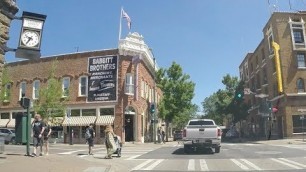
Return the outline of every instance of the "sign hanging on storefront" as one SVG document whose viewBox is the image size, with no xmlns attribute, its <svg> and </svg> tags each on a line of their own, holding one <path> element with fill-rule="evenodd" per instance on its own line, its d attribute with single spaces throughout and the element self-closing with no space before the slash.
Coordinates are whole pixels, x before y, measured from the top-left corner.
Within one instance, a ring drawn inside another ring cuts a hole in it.
<svg viewBox="0 0 306 172">
<path fill-rule="evenodd" d="M 87 100 L 88 102 L 103 101 L 117 101 L 117 86 L 118 64 L 118 58 L 115 54 L 114 56 L 106 56 L 90 57 L 88 61 L 88 71 L 89 75 L 88 80 L 88 95 Z"/>
</svg>

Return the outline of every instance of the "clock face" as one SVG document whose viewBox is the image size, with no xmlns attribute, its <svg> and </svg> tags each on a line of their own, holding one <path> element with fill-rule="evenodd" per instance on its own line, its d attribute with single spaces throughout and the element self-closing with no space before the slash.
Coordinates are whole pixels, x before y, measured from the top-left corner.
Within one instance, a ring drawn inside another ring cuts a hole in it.
<svg viewBox="0 0 306 172">
<path fill-rule="evenodd" d="M 39 37 L 40 39 L 38 32 L 29 30 L 27 30 L 23 32 L 21 36 L 21 41 L 24 45 L 25 46 L 30 47 L 34 47 L 38 45 L 39 43 Z"/>
</svg>

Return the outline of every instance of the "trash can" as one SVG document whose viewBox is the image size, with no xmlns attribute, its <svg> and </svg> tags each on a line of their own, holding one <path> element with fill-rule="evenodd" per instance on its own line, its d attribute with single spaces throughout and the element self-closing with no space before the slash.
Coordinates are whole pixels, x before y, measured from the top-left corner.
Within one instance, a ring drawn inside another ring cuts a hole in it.
<svg viewBox="0 0 306 172">
<path fill-rule="evenodd" d="M 0 154 L 4 154 L 4 149 L 5 141 L 5 137 L 1 136 L 0 137 Z"/>
</svg>

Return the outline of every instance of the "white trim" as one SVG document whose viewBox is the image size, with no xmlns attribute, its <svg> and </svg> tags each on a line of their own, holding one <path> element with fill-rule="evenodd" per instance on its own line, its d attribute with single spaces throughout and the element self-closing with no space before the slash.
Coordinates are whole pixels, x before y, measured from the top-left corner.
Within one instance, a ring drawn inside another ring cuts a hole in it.
<svg viewBox="0 0 306 172">
<path fill-rule="evenodd" d="M 26 88 L 27 84 L 24 80 L 23 82 L 20 82 L 19 91 L 19 101 L 21 99 L 22 95 L 22 85 L 25 84 L 25 88 L 24 93 L 26 93 Z"/>
<path fill-rule="evenodd" d="M 289 22 L 288 22 L 290 26 L 291 38 L 292 42 L 293 50 L 301 50 L 306 48 L 305 31 L 305 23 L 301 17 L 301 21 L 299 22 L 292 21 L 292 20 L 289 16 Z M 295 43 L 294 35 L 293 33 L 293 29 L 299 29 L 302 31 L 303 41 L 305 42 L 301 43 Z M 295 25 L 293 24 L 297 25 L 301 25 L 301 27 L 294 27 L 291 25 Z M 295 47 L 298 46 L 304 46 L 300 48 Z"/>
<path fill-rule="evenodd" d="M 78 90 L 78 97 L 86 97 L 88 94 L 88 76 L 84 75 L 83 75 L 79 77 Z M 81 94 L 81 88 L 82 84 L 81 86 L 82 82 L 81 81 L 84 77 L 86 79 L 85 86 L 86 87 L 85 90 L 85 94 Z"/>
<path fill-rule="evenodd" d="M 69 84 L 67 89 L 69 90 L 70 85 L 70 77 L 64 77 L 62 80 L 62 97 L 68 97 L 69 96 L 69 92 L 68 91 L 68 95 L 64 95 L 65 93 L 65 84 L 64 86 L 65 80 L 68 80 L 69 81 L 68 84 Z"/>
<path fill-rule="evenodd" d="M 32 97 L 34 100 L 39 99 L 39 95 L 40 85 L 40 80 L 36 80 L 34 82 L 33 80 L 33 85 L 32 89 L 33 87 Z M 36 98 L 35 89 L 36 91 L 35 87 L 35 83 L 38 83 L 38 85 L 37 91 L 39 92 L 37 92 L 38 94 Z"/>
</svg>

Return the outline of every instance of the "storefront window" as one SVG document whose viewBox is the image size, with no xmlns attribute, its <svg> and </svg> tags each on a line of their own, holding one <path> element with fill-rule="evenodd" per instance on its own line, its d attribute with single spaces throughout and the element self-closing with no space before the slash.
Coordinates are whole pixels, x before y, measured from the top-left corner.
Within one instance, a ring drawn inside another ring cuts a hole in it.
<svg viewBox="0 0 306 172">
<path fill-rule="evenodd" d="M 106 126 L 100 126 L 100 138 L 105 138 L 105 130 Z"/>
<path fill-rule="evenodd" d="M 81 138 L 85 138 L 85 134 L 86 132 L 87 126 L 83 126 L 81 127 L 82 131 L 81 129 L 82 133 L 81 134 Z"/>
<path fill-rule="evenodd" d="M 114 115 L 114 108 L 101 108 L 100 111 L 100 116 L 105 115 Z"/>
<path fill-rule="evenodd" d="M 80 127 L 78 126 L 73 126 L 75 127 L 71 127 L 71 128 L 73 132 L 73 138 L 80 138 Z"/>
<path fill-rule="evenodd" d="M 82 109 L 82 116 L 96 116 L 96 109 Z"/>
<path fill-rule="evenodd" d="M 9 113 L 1 113 L 0 119 L 9 119 Z"/>
<path fill-rule="evenodd" d="M 72 109 L 71 112 L 71 116 L 80 116 L 80 109 Z"/>
<path fill-rule="evenodd" d="M 306 120 L 304 120 L 304 124 L 303 124 L 304 126 L 302 127 L 302 124 L 301 115 L 294 115 L 292 116 L 293 128 L 293 133 L 302 133 L 304 130 L 304 132 L 306 131 L 305 128 L 306 128 L 305 125 Z"/>
</svg>

